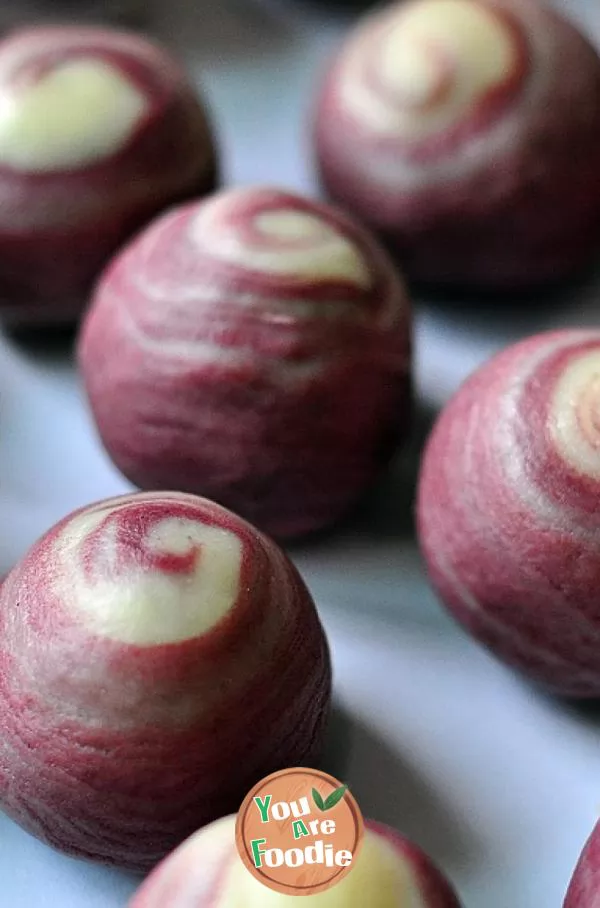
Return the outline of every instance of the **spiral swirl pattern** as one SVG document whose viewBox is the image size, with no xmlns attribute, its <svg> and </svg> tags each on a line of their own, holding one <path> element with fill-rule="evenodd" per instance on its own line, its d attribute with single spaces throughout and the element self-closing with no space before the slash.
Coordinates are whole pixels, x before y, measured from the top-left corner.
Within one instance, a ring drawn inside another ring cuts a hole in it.
<svg viewBox="0 0 600 908">
<path fill-rule="evenodd" d="M 461 388 L 440 417 L 429 441 L 422 467 L 419 494 L 419 528 L 422 547 L 434 583 L 448 607 L 461 622 L 501 657 L 564 695 L 596 697 L 600 692 L 600 613 L 596 604 L 599 579 L 600 519 L 597 503 L 600 492 L 600 439 L 598 419 L 598 377 L 600 373 L 600 331 L 570 330 L 539 335 L 509 348 L 485 365 Z"/>
<path fill-rule="evenodd" d="M 101 283 L 83 329 L 79 354 L 88 392 L 102 438 L 119 467 L 142 488 L 177 486 L 213 497 L 270 531 L 288 534 L 324 524 L 345 507 L 375 471 L 387 435 L 400 433 L 408 394 L 410 362 L 410 315 L 404 289 L 384 253 L 358 228 L 331 209 L 274 189 L 254 188 L 229 191 L 171 213 L 158 220 L 118 258 Z M 337 457 L 340 465 L 338 491 L 324 472 Z M 302 514 L 314 505 L 317 514 Z M 268 514 L 276 508 L 275 522 Z"/>
<path fill-rule="evenodd" d="M 246 870 L 235 848 L 235 817 L 226 817 L 191 837 L 152 874 L 131 901 L 129 908 L 234 908 L 243 904 L 244 908 L 279 908 L 293 898 L 269 890 Z M 427 857 L 416 847 L 390 828 L 371 822 L 366 824 L 365 837 L 354 868 L 343 880 L 329 890 L 309 897 L 314 908 L 363 908 L 367 892 L 371 908 L 459 908 L 458 900 L 445 880 Z"/>
<path fill-rule="evenodd" d="M 316 124 L 316 145 L 322 180 L 332 196 L 380 231 L 398 248 L 405 266 L 424 281 L 502 285 L 538 282 L 567 272 L 578 255 L 583 261 L 600 240 L 600 194 L 589 192 L 600 147 L 600 59 L 590 43 L 569 24 L 535 0 L 415 0 L 397 3 L 366 17 L 353 32 L 330 69 L 319 100 Z M 558 74 L 568 59 L 571 69 L 567 80 Z M 558 209 L 563 215 L 559 226 L 552 216 Z"/>
<path fill-rule="evenodd" d="M 239 597 L 243 551 L 239 536 L 221 526 L 199 522 L 196 514 L 170 516 L 160 495 L 144 497 L 144 509 L 128 498 L 90 508 L 70 520 L 67 527 L 57 535 L 51 555 L 57 577 L 51 588 L 63 604 L 70 607 L 74 618 L 84 616 L 88 631 L 125 643 L 143 646 L 182 642 L 207 632 L 228 614 Z M 185 506 L 185 496 L 171 498 Z"/>
<path fill-rule="evenodd" d="M 33 547 L 0 587 L 0 725 L 4 731 L 0 757 L 0 802 L 7 813 L 32 833 L 66 852 L 134 869 L 147 869 L 198 826 L 236 808 L 253 783 L 278 768 L 318 758 L 330 694 L 330 669 L 326 642 L 309 594 L 285 554 L 246 523 L 213 503 L 185 494 L 159 493 L 126 496 L 93 505 L 65 518 Z"/>
<path fill-rule="evenodd" d="M 600 904 L 600 823 L 598 823 L 585 846 L 572 879 L 564 904 L 563 908 L 599 908 Z"/>
<path fill-rule="evenodd" d="M 341 66 L 340 87 L 340 102 L 346 112 L 381 138 L 393 139 L 408 146 L 419 145 L 442 135 L 449 141 L 449 132 L 453 139 L 467 120 L 475 121 L 481 128 L 484 111 L 487 115 L 513 100 L 520 91 L 527 74 L 527 62 L 521 32 L 512 18 L 470 0 L 424 0 L 424 2 L 404 4 L 369 22 L 366 27 L 350 44 Z"/>
<path fill-rule="evenodd" d="M 187 206 L 160 219 L 123 255 L 101 288 L 96 304 L 121 321 L 132 341 L 152 354 L 181 359 L 217 361 L 252 361 L 257 351 L 271 356 L 273 372 L 282 380 L 297 367 L 318 369 L 337 353 L 332 340 L 341 334 L 406 328 L 406 299 L 382 253 L 330 210 L 287 193 L 266 188 L 233 190 L 217 195 L 202 204 Z M 406 348 L 397 357 L 400 366 L 406 369 Z"/>
</svg>

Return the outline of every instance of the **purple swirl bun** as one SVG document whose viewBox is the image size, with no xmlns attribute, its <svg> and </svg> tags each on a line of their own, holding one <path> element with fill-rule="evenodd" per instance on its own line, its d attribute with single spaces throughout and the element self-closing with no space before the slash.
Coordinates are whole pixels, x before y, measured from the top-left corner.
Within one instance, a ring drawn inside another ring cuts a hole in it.
<svg viewBox="0 0 600 908">
<path fill-rule="evenodd" d="M 380 233 L 398 253 L 409 274 L 422 282 L 498 289 L 529 286 L 564 277 L 586 264 L 600 248 L 600 57 L 578 29 L 537 0 L 414 0 L 392 4 L 366 17 L 350 35 L 329 70 L 319 98 L 316 119 L 316 151 L 322 181 L 331 197 Z"/>
<path fill-rule="evenodd" d="M 242 862 L 235 844 L 235 816 L 228 816 L 200 830 L 157 867 L 142 885 L 129 904 L 129 908 L 255 908 L 283 908 L 294 897 L 269 890 L 250 874 Z M 340 882 L 317 895 L 307 896 L 319 908 L 440 908 L 460 908 L 460 903 L 451 885 L 423 851 L 391 827 L 371 821 L 365 821 L 365 836 L 352 871 Z M 315 839 L 308 839 L 306 844 L 312 844 Z"/>
<path fill-rule="evenodd" d="M 127 495 L 86 507 L 65 518 L 36 543 L 0 586 L 0 807 L 27 831 L 68 854 L 136 870 L 147 870 L 199 827 L 237 809 L 250 788 L 266 775 L 291 765 L 313 765 L 319 758 L 329 705 L 331 681 L 327 643 L 312 600 L 300 576 L 281 550 L 247 523 L 209 501 L 175 492 Z"/>
<path fill-rule="evenodd" d="M 74 26 L 32 28 L 14 32 L 0 42 L 0 316 L 17 326 L 38 326 L 73 321 L 86 305 L 94 279 L 120 244 L 165 207 L 214 189 L 216 174 L 215 151 L 207 115 L 179 66 L 158 46 L 137 35 L 106 29 Z"/>
<path fill-rule="evenodd" d="M 362 230 L 330 208 L 275 189 L 253 188 L 223 192 L 201 203 L 187 205 L 159 219 L 118 256 L 101 281 L 82 329 L 78 357 L 95 418 L 105 447 L 123 473 L 143 489 L 174 487 L 205 495 L 234 510 L 274 536 L 289 537 L 324 527 L 345 512 L 372 482 L 407 429 L 410 392 L 410 316 L 405 289 L 385 254 Z"/>
<path fill-rule="evenodd" d="M 596 698 L 600 695 L 600 507 L 600 330 L 565 330 L 538 335 L 510 347 L 492 359 L 465 382 L 441 414 L 429 440 L 422 464 L 418 496 L 418 524 L 421 546 L 433 584 L 450 611 L 470 631 L 502 659 L 562 695 Z"/>
</svg>

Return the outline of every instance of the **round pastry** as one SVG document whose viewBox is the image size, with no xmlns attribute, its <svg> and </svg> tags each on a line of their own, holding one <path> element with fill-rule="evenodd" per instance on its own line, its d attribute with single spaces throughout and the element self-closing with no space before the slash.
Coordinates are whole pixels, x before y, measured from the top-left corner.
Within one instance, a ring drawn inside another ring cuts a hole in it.
<svg viewBox="0 0 600 908">
<path fill-rule="evenodd" d="M 597 604 L 600 573 L 600 330 L 566 330 L 538 335 L 513 345 L 488 362 L 466 381 L 443 411 L 429 439 L 422 464 L 418 495 L 418 528 L 422 550 L 434 585 L 445 603 L 460 622 L 497 655 L 561 695 L 594 698 L 600 696 L 600 611 Z"/>
<path fill-rule="evenodd" d="M 15 326 L 37 327 L 72 322 L 81 312 L 99 272 L 119 245 L 152 217 L 170 205 L 214 189 L 216 175 L 215 150 L 206 113 L 179 67 L 161 48 L 136 35 L 108 29 L 56 26 L 15 31 L 0 42 L 0 315 Z"/>
<path fill-rule="evenodd" d="M 142 489 L 176 487 L 213 498 L 275 536 L 290 537 L 316 530 L 338 519 L 370 485 L 407 429 L 409 405 L 410 316 L 404 287 L 385 254 L 360 228 L 330 208 L 275 189 L 250 188 L 228 191 L 163 216 L 123 251 L 106 271 L 84 323 L 79 346 L 79 360 L 94 415 L 105 447 L 123 473 Z"/>
<path fill-rule="evenodd" d="M 588 841 L 582 853 L 570 885 L 563 908 L 600 908 L 600 823 L 598 823 Z"/>
<path fill-rule="evenodd" d="M 497 289 L 532 286 L 568 276 L 588 262 L 600 249 L 600 57 L 578 29 L 537 0 L 415 0 L 396 3 L 365 18 L 350 36 L 331 66 L 320 95 L 316 119 L 316 149 L 321 178 L 330 196 L 383 235 L 414 279 L 432 284 Z"/>
<path fill-rule="evenodd" d="M 297 897 L 278 893 L 267 888 L 249 873 L 238 854 L 235 843 L 235 816 L 229 816 L 199 831 L 157 867 L 134 896 L 128 908 L 228 908 L 279 908 L 297 901 Z M 315 908 L 409 908 L 460 908 L 460 904 L 451 886 L 423 852 L 394 830 L 381 824 L 369 822 L 366 826 L 364 839 L 354 867 L 336 886 L 315 895 L 304 896 L 302 903 L 308 901 Z"/>
<path fill-rule="evenodd" d="M 136 870 L 147 870 L 200 826 L 237 809 L 249 789 L 268 774 L 291 765 L 311 765 L 319 758 L 330 699 L 330 668 L 327 644 L 312 599 L 293 565 L 277 546 L 240 519 L 209 501 L 175 492 L 127 495 L 86 507 L 65 518 L 36 543 L 0 586 L 0 807 L 27 831 L 68 854 Z"/>
</svg>

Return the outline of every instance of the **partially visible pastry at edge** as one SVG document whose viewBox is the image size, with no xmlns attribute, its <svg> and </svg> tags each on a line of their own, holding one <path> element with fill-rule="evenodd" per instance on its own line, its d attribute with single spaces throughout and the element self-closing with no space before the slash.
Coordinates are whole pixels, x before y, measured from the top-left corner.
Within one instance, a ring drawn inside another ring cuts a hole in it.
<svg viewBox="0 0 600 908">
<path fill-rule="evenodd" d="M 298 904 L 298 896 L 279 893 L 268 888 L 247 870 L 236 850 L 235 837 L 235 816 L 229 816 L 200 830 L 157 867 L 140 888 L 129 904 L 129 908 L 250 908 L 283 908 Z M 302 896 L 302 903 L 318 908 L 441 908 L 462 908 L 452 886 L 424 852 L 391 827 L 367 820 L 364 840 L 351 870 L 341 881 L 321 893 Z"/>
<path fill-rule="evenodd" d="M 0 42 L 0 317 L 18 327 L 72 323 L 85 307 L 94 282 L 109 257 L 129 236 L 167 206 L 214 189 L 216 177 L 216 151 L 206 110 L 178 64 L 162 48 L 137 35 L 110 29 L 76 26 L 29 28 L 12 33 Z"/>
<path fill-rule="evenodd" d="M 587 264 L 600 249 L 600 60 L 592 44 L 571 24 L 537 0 L 416 0 L 396 3 L 365 17 L 342 46 L 326 77 L 318 102 L 315 129 L 316 153 L 322 181 L 330 196 L 387 238 L 411 277 L 428 283 L 490 289 L 525 287 L 565 278 Z"/>
<path fill-rule="evenodd" d="M 510 346 L 493 357 L 468 378 L 440 414 L 427 443 L 421 465 L 417 499 L 417 528 L 422 552 L 435 590 L 457 620 L 500 658 L 559 695 L 594 699 L 600 697 L 600 613 L 597 593 L 600 580 L 600 331 L 571 329 L 535 335 Z"/>
</svg>

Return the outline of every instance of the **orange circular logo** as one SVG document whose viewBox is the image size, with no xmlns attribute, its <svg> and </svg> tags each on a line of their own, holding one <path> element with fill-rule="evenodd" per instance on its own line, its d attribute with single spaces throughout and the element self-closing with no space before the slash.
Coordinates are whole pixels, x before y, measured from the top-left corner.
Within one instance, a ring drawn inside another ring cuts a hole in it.
<svg viewBox="0 0 600 908">
<path fill-rule="evenodd" d="M 306 768 L 291 768 L 272 774 L 257 784 L 244 800 L 239 812 L 236 825 L 236 844 L 244 864 L 256 879 L 272 890 L 289 895 L 312 895 L 330 888 L 340 882 L 352 869 L 361 845 L 364 831 L 363 818 L 357 803 L 347 787 L 326 773 Z"/>
</svg>

